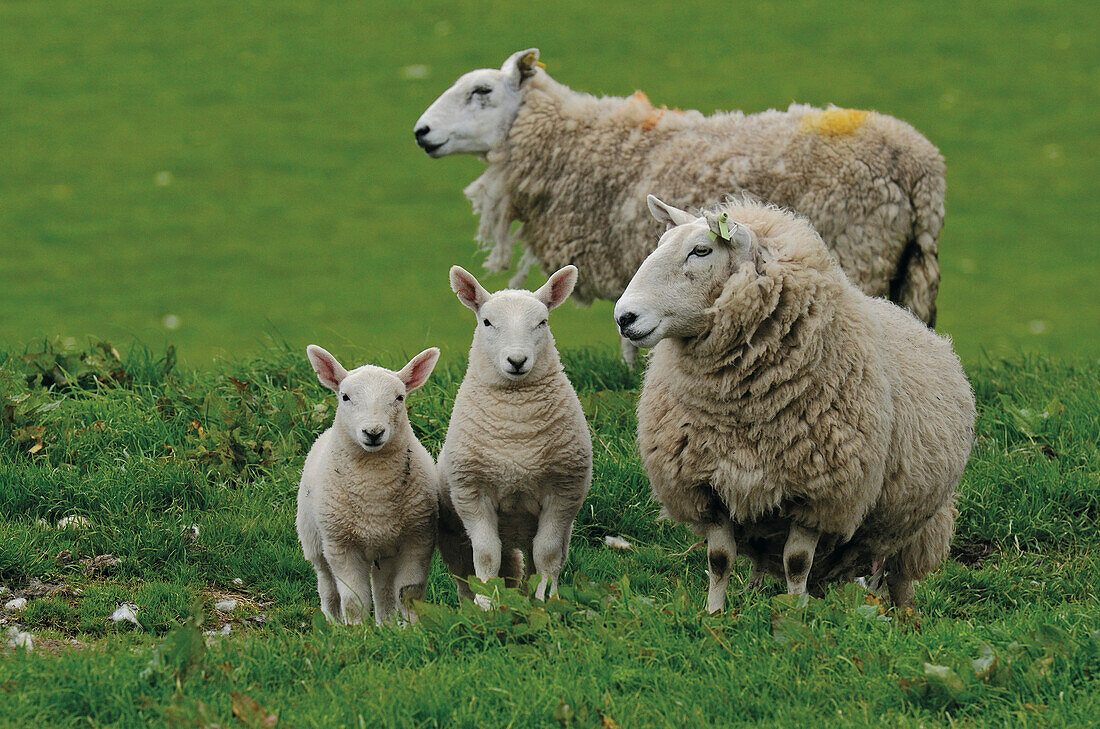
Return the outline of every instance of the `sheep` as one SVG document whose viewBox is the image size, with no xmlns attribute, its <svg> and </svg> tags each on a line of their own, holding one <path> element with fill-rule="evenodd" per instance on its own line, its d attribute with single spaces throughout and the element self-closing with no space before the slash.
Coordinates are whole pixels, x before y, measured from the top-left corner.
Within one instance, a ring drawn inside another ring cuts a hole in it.
<svg viewBox="0 0 1100 729">
<path fill-rule="evenodd" d="M 907 311 L 883 299 L 869 297 L 850 283 L 806 218 L 748 199 L 729 201 L 698 218 L 652 197 L 647 200 L 655 217 L 669 227 L 616 304 L 614 313 L 622 334 L 637 346 L 653 347 L 638 405 L 638 444 L 643 464 L 665 515 L 692 528 L 707 539 L 710 582 L 707 606 L 712 613 L 723 610 L 732 559 L 739 553 L 749 556 L 756 572 L 784 578 L 790 594 L 820 593 L 825 585 L 883 569 L 891 600 L 900 607 L 912 604 L 914 580 L 934 569 L 945 557 L 954 528 L 956 490 L 971 450 L 975 415 L 974 395 L 949 339 L 933 332 Z"/>
<path fill-rule="evenodd" d="M 545 272 L 572 262 L 583 272 L 573 297 L 580 304 L 618 299 L 660 232 L 644 208 L 646 191 L 688 206 L 712 204 L 741 191 L 796 211 L 810 219 L 853 283 L 872 296 L 887 296 L 933 326 L 939 278 L 937 243 L 944 216 L 945 166 L 939 151 L 909 124 L 875 112 L 801 105 L 749 115 L 737 111 L 712 115 L 654 107 L 641 91 L 629 97 L 593 97 L 554 81 L 541 67 L 537 47 L 515 53 L 498 69 L 478 69 L 465 74 L 431 104 L 414 125 L 415 141 L 433 158 L 462 153 L 476 154 L 489 163 L 484 173 L 464 190 L 480 220 L 476 239 L 490 253 L 485 264 L 490 272 L 508 269 L 517 237 L 525 249 L 509 286 L 520 287 L 536 261 Z M 523 223 L 515 235 L 509 230 L 514 219 Z M 635 354 L 624 341 L 624 353 L 630 362 Z"/>
<path fill-rule="evenodd" d="M 397 373 L 371 364 L 347 371 L 327 350 L 312 344 L 306 352 L 320 382 L 339 396 L 333 425 L 317 438 L 306 459 L 298 492 L 296 526 L 303 553 L 316 572 L 322 612 L 329 621 L 356 624 L 368 617 L 372 598 L 377 626 L 389 622 L 396 608 L 402 619 L 415 623 L 416 617 L 408 602 L 423 598 L 431 557 L 435 547 L 439 479 L 434 461 L 412 431 L 404 401 L 407 394 L 423 385 L 438 361 L 439 349 L 425 349 Z"/>
<path fill-rule="evenodd" d="M 557 594 L 559 575 L 566 560 L 573 523 L 589 489 L 592 475 L 592 441 L 578 397 L 566 376 L 548 326 L 548 312 L 566 301 L 576 283 L 577 269 L 570 265 L 556 272 L 535 292 L 508 289 L 489 294 L 471 273 L 455 265 L 450 271 L 450 283 L 460 302 L 472 310 L 477 317 L 467 372 L 457 393 L 445 441 L 439 456 L 441 511 L 440 552 L 459 585 L 460 595 L 471 596 L 465 581 L 472 572 L 483 582 L 502 572 L 515 583 L 532 564 L 541 577 L 535 593 L 538 600 Z M 491 603 L 481 594 L 476 601 L 485 608 Z"/>
</svg>

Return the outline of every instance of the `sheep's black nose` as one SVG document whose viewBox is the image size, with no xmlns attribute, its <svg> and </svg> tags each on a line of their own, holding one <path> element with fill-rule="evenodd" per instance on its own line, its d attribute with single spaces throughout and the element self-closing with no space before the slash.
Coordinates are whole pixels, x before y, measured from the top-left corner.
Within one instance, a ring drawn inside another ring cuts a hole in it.
<svg viewBox="0 0 1100 729">
<path fill-rule="evenodd" d="M 626 312 L 619 316 L 617 320 L 620 329 L 625 329 L 638 319 L 638 315 L 632 312 Z"/>
<path fill-rule="evenodd" d="M 511 357 L 506 358 L 509 363 L 512 367 L 514 371 L 520 371 L 522 367 L 526 362 L 528 358 L 524 355 L 523 357 L 515 359 Z"/>
<path fill-rule="evenodd" d="M 413 132 L 418 142 L 425 136 L 430 132 L 430 127 L 426 125 L 418 128 Z"/>
<path fill-rule="evenodd" d="M 372 444 L 376 444 L 385 433 L 385 428 L 378 427 L 380 428 L 367 429 L 363 429 L 362 432 L 367 441 Z"/>
</svg>

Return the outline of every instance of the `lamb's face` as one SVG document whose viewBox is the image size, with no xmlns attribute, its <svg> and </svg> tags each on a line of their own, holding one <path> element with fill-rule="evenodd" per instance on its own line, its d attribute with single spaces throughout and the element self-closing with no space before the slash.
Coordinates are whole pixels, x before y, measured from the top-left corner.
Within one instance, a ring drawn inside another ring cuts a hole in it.
<svg viewBox="0 0 1100 729">
<path fill-rule="evenodd" d="M 457 265 L 450 270 L 451 286 L 461 302 L 475 313 L 478 322 L 472 348 L 489 360 L 497 377 L 504 382 L 518 382 L 527 378 L 554 349 L 554 342 L 549 330 L 548 313 L 567 299 L 575 285 L 578 273 L 576 267 L 568 265 L 553 274 L 546 283 L 535 292 L 520 290 L 506 290 L 491 294 L 483 288 L 474 276 Z"/>
<path fill-rule="evenodd" d="M 707 311 L 721 287 L 748 254 L 748 230 L 729 223 L 740 232 L 729 241 L 711 234 L 711 227 L 706 218 L 694 216 L 656 201 L 662 207 L 653 214 L 669 226 L 655 251 L 647 257 L 616 304 L 614 315 L 622 335 L 637 347 L 651 347 L 664 338 L 691 338 L 704 332 L 708 322 Z"/>
<path fill-rule="evenodd" d="M 478 310 L 479 321 L 474 337 L 475 343 L 492 363 L 497 373 L 506 380 L 516 382 L 523 380 L 533 370 L 541 355 L 554 346 L 548 324 L 549 309 L 530 292 L 506 290 L 492 295 Z"/>
<path fill-rule="evenodd" d="M 366 365 L 350 372 L 343 380 L 336 391 L 338 402 L 335 425 L 343 429 L 349 438 L 368 452 L 380 451 L 390 442 L 394 434 L 404 427 L 408 421 L 404 400 L 407 393 L 404 383 L 392 372 L 382 368 Z"/>
<path fill-rule="evenodd" d="M 522 104 L 528 81 L 537 71 L 538 49 L 530 49 L 513 54 L 500 69 L 478 69 L 461 76 L 455 84 L 434 101 L 417 121 L 414 127 L 416 142 L 433 158 L 462 153 L 483 155 L 499 146 L 506 138 Z"/>
<path fill-rule="evenodd" d="M 406 395 L 424 384 L 438 360 L 439 350 L 433 347 L 420 353 L 398 372 L 370 365 L 365 365 L 349 372 L 327 351 L 315 345 L 307 347 L 307 355 L 321 383 L 336 393 L 338 405 L 334 425 L 350 440 L 368 452 L 382 451 L 398 432 L 403 432 L 408 426 L 408 417 L 404 402 Z"/>
</svg>

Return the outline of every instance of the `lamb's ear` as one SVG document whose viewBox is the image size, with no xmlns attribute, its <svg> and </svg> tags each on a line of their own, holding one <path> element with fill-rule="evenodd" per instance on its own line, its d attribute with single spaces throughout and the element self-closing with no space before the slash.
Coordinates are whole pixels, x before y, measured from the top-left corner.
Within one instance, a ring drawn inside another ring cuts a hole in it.
<svg viewBox="0 0 1100 729">
<path fill-rule="evenodd" d="M 536 74 L 538 69 L 539 48 L 530 48 L 515 53 L 506 60 L 500 69 L 516 88 L 520 88 L 524 83 Z"/>
<path fill-rule="evenodd" d="M 450 269 L 450 279 L 451 287 L 461 302 L 476 313 L 484 302 L 490 297 L 489 293 L 478 281 L 474 276 L 461 267 L 456 265 Z"/>
<path fill-rule="evenodd" d="M 347 370 L 328 351 L 316 345 L 308 345 L 307 350 L 307 356 L 321 384 L 335 392 L 339 390 L 340 383 L 348 374 Z"/>
<path fill-rule="evenodd" d="M 441 352 L 438 348 L 432 347 L 415 356 L 397 375 L 405 385 L 407 392 L 411 392 L 424 384 L 433 370 L 438 361 Z"/>
<path fill-rule="evenodd" d="M 647 196 L 648 208 L 655 219 L 665 224 L 666 231 L 675 226 L 693 222 L 696 218 L 685 211 L 668 204 L 651 194 Z"/>
<path fill-rule="evenodd" d="M 535 292 L 535 296 L 551 310 L 563 303 L 572 293 L 578 278 L 578 269 L 572 265 L 567 265 L 553 274 L 546 283 Z"/>
</svg>

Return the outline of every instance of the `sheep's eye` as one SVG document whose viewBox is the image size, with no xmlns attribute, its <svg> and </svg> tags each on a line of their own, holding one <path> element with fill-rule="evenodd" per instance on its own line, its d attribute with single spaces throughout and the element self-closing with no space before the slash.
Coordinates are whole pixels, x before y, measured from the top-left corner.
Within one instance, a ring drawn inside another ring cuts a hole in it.
<svg viewBox="0 0 1100 729">
<path fill-rule="evenodd" d="M 492 325 L 491 322 L 487 319 L 483 319 L 483 322 L 484 326 L 489 327 L 493 326 Z"/>
<path fill-rule="evenodd" d="M 538 326 L 545 326 L 548 324 L 548 320 L 547 319 L 543 319 L 539 324 Z"/>
<path fill-rule="evenodd" d="M 472 90 L 472 95 L 476 95 L 485 96 L 490 94 L 492 90 L 490 87 L 483 86 L 479 86 Z"/>
<path fill-rule="evenodd" d="M 350 401 L 350 397 L 345 393 L 344 392 L 341 396 L 341 397 L 344 402 L 348 402 Z"/>
<path fill-rule="evenodd" d="M 712 248 L 702 245 L 698 245 L 693 248 L 690 255 L 700 257 L 704 257 L 708 255 L 712 252 Z"/>
<path fill-rule="evenodd" d="M 398 395 L 396 399 L 397 402 L 401 402 L 405 399 L 404 395 Z"/>
</svg>

